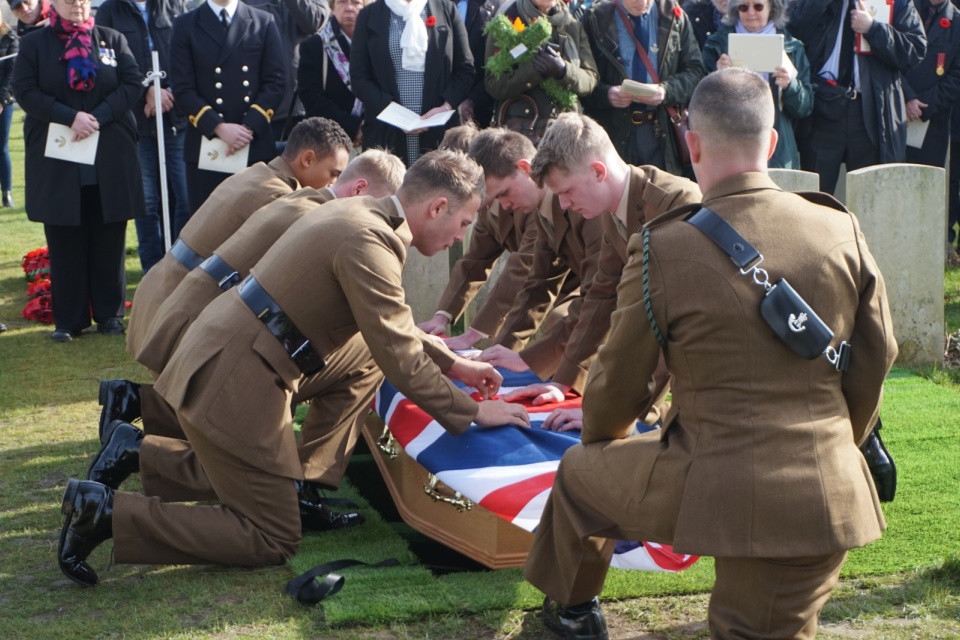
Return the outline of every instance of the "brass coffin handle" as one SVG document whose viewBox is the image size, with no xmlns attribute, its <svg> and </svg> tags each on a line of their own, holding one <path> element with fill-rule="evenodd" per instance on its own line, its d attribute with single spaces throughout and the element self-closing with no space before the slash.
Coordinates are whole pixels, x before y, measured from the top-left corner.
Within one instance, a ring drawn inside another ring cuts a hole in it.
<svg viewBox="0 0 960 640">
<path fill-rule="evenodd" d="M 440 490 L 441 483 L 438 477 L 433 474 L 429 474 L 428 481 L 423 487 L 424 491 L 432 500 L 444 502 L 452 505 L 456 508 L 458 512 L 468 511 L 473 508 L 474 503 L 465 497 L 459 492 L 454 491 L 452 496 L 444 495 Z M 449 489 L 445 484 L 443 488 Z"/>
</svg>

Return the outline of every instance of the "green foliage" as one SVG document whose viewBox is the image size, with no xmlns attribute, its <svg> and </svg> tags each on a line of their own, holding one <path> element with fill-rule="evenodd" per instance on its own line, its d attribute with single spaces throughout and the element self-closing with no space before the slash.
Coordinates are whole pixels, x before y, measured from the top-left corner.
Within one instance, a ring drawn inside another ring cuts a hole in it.
<svg viewBox="0 0 960 640">
<path fill-rule="evenodd" d="M 493 39 L 497 51 L 486 61 L 486 68 L 495 78 L 499 78 L 532 60 L 538 48 L 549 40 L 552 34 L 552 27 L 547 19 L 537 19 L 519 32 L 502 12 L 489 21 L 483 32 Z M 540 85 L 551 100 L 563 109 L 568 109 L 576 105 L 576 95 L 571 91 L 563 87 L 556 78 L 547 78 Z M 515 58 L 510 52 L 522 43 L 526 48 L 525 52 Z"/>
</svg>

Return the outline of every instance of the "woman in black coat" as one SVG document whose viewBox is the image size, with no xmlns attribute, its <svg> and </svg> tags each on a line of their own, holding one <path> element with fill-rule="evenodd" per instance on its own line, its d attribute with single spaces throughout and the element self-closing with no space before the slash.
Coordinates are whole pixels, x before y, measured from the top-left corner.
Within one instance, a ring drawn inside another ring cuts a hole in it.
<svg viewBox="0 0 960 640">
<path fill-rule="evenodd" d="M 127 219 L 143 215 L 144 199 L 137 150 L 136 123 L 131 110 L 141 92 L 139 68 L 123 36 L 110 28 L 96 27 L 90 13 L 89 0 L 54 0 L 50 25 L 22 37 L 13 77 L 13 94 L 25 112 L 24 131 L 26 154 L 26 209 L 29 220 L 43 223 L 50 254 L 52 308 L 56 325 L 52 339 L 66 343 L 91 324 L 91 312 L 100 334 L 122 335 L 125 287 L 124 250 Z M 93 166 L 45 157 L 49 125 L 56 123 L 70 128 L 75 142 L 100 132 Z"/>
<path fill-rule="evenodd" d="M 332 0 L 331 5 L 332 16 L 320 31 L 301 42 L 297 84 L 300 99 L 307 117 L 319 116 L 335 121 L 344 129 L 356 146 L 360 144 L 360 126 L 362 122 L 362 105 L 352 91 L 350 81 L 350 51 L 358 14 L 368 0 Z"/>
<path fill-rule="evenodd" d="M 377 116 L 392 102 L 396 102 L 423 116 L 429 116 L 444 110 L 455 109 L 468 96 L 473 84 L 475 72 L 466 30 L 455 3 L 444 0 L 377 0 L 360 11 L 351 50 L 350 72 L 353 91 L 364 105 L 365 117 L 362 129 L 364 149 L 382 147 L 401 157 L 409 167 L 424 152 L 437 148 L 446 128 L 460 124 L 456 114 L 447 122 L 446 127 L 435 127 L 409 135 L 397 128 L 377 120 Z M 398 13 L 407 7 L 420 10 L 410 17 L 410 29 L 426 36 L 421 40 L 417 38 L 410 50 L 404 53 L 402 41 L 408 22 Z"/>
</svg>

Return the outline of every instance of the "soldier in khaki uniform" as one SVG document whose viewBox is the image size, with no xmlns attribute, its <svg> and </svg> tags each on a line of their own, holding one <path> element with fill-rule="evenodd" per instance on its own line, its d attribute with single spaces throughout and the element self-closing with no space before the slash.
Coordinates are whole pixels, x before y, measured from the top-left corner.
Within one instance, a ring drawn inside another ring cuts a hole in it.
<svg viewBox="0 0 960 640">
<path fill-rule="evenodd" d="M 143 349 L 142 341 L 147 337 L 158 308 L 189 272 L 207 258 L 256 211 L 266 204 L 303 186 L 319 189 L 328 186 L 337 178 L 347 164 L 352 143 L 340 127 L 332 121 L 321 118 L 312 118 L 299 123 L 291 133 L 283 154 L 267 163 L 257 163 L 225 180 L 209 197 L 184 227 L 178 239 L 169 252 L 144 276 L 135 293 L 127 335 L 127 351 L 135 356 Z"/>
<path fill-rule="evenodd" d="M 653 166 L 634 167 L 626 164 L 619 156 L 605 131 L 591 118 L 578 114 L 561 114 L 551 126 L 568 132 L 566 139 L 575 139 L 590 159 L 584 164 L 594 184 L 604 186 L 605 192 L 601 198 L 581 199 L 562 182 L 553 183 L 544 179 L 547 167 L 570 152 L 570 148 L 551 148 L 545 153 L 543 140 L 532 165 L 531 176 L 558 196 L 560 215 L 577 216 L 601 223 L 603 236 L 596 259 L 596 267 L 582 283 L 583 299 L 575 315 L 571 312 L 566 333 L 552 332 L 547 341 L 541 338 L 518 353 L 512 351 L 518 346 L 517 337 L 530 331 L 530 319 L 518 308 L 525 295 L 536 295 L 532 279 L 523 291 L 495 346 L 484 351 L 479 359 L 517 371 L 532 369 L 541 379 L 552 378 L 548 384 L 537 384 L 515 392 L 509 398 L 534 397 L 539 402 L 560 402 L 568 390 L 582 391 L 589 367 L 610 326 L 610 317 L 616 305 L 616 289 L 625 262 L 627 238 L 642 225 L 676 206 L 700 201 L 700 190 L 692 181 L 672 175 Z M 558 134 L 544 138 L 558 139 Z"/>
<path fill-rule="evenodd" d="M 497 335 L 530 273 L 539 225 L 534 214 L 544 201 L 544 191 L 530 182 L 527 173 L 536 150 L 533 144 L 523 135 L 501 128 L 492 128 L 476 134 L 469 147 L 469 155 L 484 168 L 487 199 L 493 202 L 480 210 L 471 235 L 469 251 L 455 265 L 434 317 L 418 326 L 430 334 L 442 333 L 448 324 L 458 318 L 485 282 L 496 260 L 506 251 L 510 252 L 503 271 L 492 285 L 488 297 L 464 333 L 444 341 L 450 349 L 468 349 L 481 339 Z M 550 326 L 566 314 L 570 303 L 579 295 L 577 278 L 573 274 L 551 283 L 550 290 L 556 301 L 546 322 Z"/>
<path fill-rule="evenodd" d="M 767 160 L 775 149 L 774 106 L 766 81 L 749 71 L 729 69 L 709 75 L 697 88 L 690 105 L 691 130 L 687 138 L 706 206 L 727 222 L 760 252 L 772 283 L 784 277 L 835 333 L 831 347 L 845 341 L 854 346 L 847 370 L 841 373 L 822 356 L 805 361 L 776 336 L 759 312 L 764 290 L 732 264 L 727 254 L 685 219 L 700 207 L 683 207 L 660 218 L 632 237 L 609 338 L 592 369 L 584 394 L 582 445 L 569 450 L 562 461 L 524 570 L 527 579 L 546 593 L 545 623 L 572 638 L 608 637 L 596 595 L 601 591 L 616 538 L 672 544 L 677 552 L 715 556 L 717 577 L 708 611 L 711 638 L 814 638 L 818 613 L 836 583 L 847 550 L 878 539 L 885 524 L 866 463 L 857 448 L 877 416 L 884 378 L 897 354 L 883 282 L 854 217 L 828 195 L 783 193 L 766 175 Z M 633 423 L 652 401 L 651 379 L 662 350 L 673 379 L 673 403 L 662 430 L 632 437 Z M 565 165 L 552 167 L 546 175 L 569 180 L 573 192 L 589 187 L 575 153 Z"/>
<path fill-rule="evenodd" d="M 77 583 L 90 587 L 99 580 L 85 559 L 98 544 L 113 536 L 115 560 L 124 563 L 217 563 L 247 565 L 279 564 L 295 552 L 301 538 L 295 481 L 304 477 L 291 426 L 290 403 L 305 376 L 327 377 L 322 415 L 326 420 L 325 445 L 331 459 L 349 456 L 370 399 L 383 374 L 452 433 L 460 433 L 472 425 L 530 424 L 523 407 L 498 401 L 476 402 L 443 375 L 444 371 L 492 397 L 502 380 L 491 366 L 460 359 L 415 327 L 409 307 L 404 302 L 401 275 L 408 246 L 429 256 L 461 240 L 480 203 L 483 189 L 481 168 L 461 154 L 437 150 L 423 156 L 407 173 L 397 195 L 383 199 L 355 198 L 328 203 L 295 223 L 252 270 L 248 279 L 210 304 L 188 330 L 157 384 L 157 391 L 176 409 L 179 421 L 221 504 L 183 506 L 136 494 L 117 492 L 97 482 L 70 480 L 63 501 L 64 521 L 58 555 L 60 570 Z M 147 436 L 142 447 L 157 447 L 153 460 L 162 469 L 171 439 Z M 355 417 L 349 424 L 340 419 L 345 414 Z"/>
</svg>

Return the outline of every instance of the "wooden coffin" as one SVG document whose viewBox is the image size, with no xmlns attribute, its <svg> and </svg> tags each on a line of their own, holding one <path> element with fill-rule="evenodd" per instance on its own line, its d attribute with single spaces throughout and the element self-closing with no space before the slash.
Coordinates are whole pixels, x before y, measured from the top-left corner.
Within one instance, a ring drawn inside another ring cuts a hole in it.
<svg viewBox="0 0 960 640">
<path fill-rule="evenodd" d="M 365 422 L 363 435 L 402 519 L 415 530 L 451 548 L 492 569 L 523 566 L 534 535 L 497 516 L 480 506 L 469 502 L 441 483 L 421 465 L 407 455 L 397 443 L 385 431 L 384 423 L 377 414 L 371 413 Z"/>
</svg>

